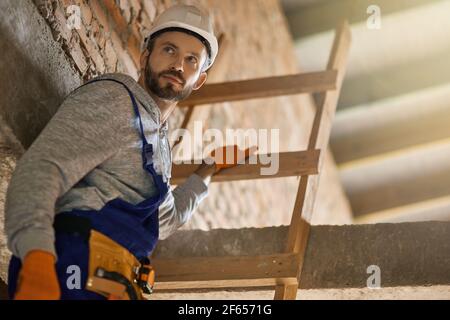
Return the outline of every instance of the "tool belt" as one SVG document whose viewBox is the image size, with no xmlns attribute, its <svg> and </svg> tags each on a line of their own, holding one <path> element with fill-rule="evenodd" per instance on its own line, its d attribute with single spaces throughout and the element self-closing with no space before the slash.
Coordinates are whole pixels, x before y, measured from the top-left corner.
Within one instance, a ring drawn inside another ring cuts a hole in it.
<svg viewBox="0 0 450 320">
<path fill-rule="evenodd" d="M 138 261 L 135 256 L 124 247 L 105 235 L 91 228 L 90 222 L 88 218 L 81 217 L 64 214 L 56 215 L 54 227 L 57 232 L 76 233 L 85 237 L 89 242 L 89 263 L 88 278 L 85 289 L 91 291 L 95 292 L 110 299 L 129 300 L 138 300 L 143 299 L 143 294 L 151 294 L 155 278 L 155 273 L 148 259 L 142 261 Z"/>
</svg>

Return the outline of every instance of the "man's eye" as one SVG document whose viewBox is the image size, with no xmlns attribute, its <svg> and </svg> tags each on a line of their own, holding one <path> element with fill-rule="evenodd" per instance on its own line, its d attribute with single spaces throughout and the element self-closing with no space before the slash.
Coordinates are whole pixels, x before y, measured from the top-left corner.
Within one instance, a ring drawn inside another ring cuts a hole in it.
<svg viewBox="0 0 450 320">
<path fill-rule="evenodd" d="M 165 46 L 164 51 L 170 54 L 174 53 L 174 49 L 171 47 L 166 47 Z"/>
<path fill-rule="evenodd" d="M 193 56 L 192 56 L 188 58 L 188 61 L 193 64 L 196 64 L 197 62 L 197 58 Z"/>
</svg>

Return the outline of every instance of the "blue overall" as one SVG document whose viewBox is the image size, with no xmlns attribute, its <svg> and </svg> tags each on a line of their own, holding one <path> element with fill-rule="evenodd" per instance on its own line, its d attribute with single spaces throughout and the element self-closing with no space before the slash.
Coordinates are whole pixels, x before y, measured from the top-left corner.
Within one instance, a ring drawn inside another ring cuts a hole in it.
<svg viewBox="0 0 450 320">
<path fill-rule="evenodd" d="M 135 113 L 139 120 L 140 132 L 142 143 L 142 155 L 143 167 L 153 179 L 158 189 L 158 194 L 135 205 L 118 198 L 111 200 L 100 210 L 79 210 L 75 209 L 69 212 L 60 213 L 56 216 L 55 220 L 62 216 L 81 217 L 89 220 L 91 228 L 100 232 L 109 237 L 127 249 L 140 261 L 145 261 L 156 245 L 159 235 L 159 216 L 158 208 L 167 196 L 169 186 L 163 181 L 162 176 L 156 173 L 153 164 L 153 146 L 146 141 L 141 118 L 136 100 L 130 89 L 122 82 L 112 79 L 99 79 L 89 82 L 104 81 L 114 81 L 124 86 L 130 96 Z M 55 247 L 58 258 L 56 266 L 61 292 L 61 299 L 106 299 L 101 295 L 84 289 L 88 277 L 89 245 L 89 239 L 78 232 L 69 232 L 59 231 L 56 227 L 55 234 Z M 12 299 L 16 290 L 18 277 L 21 267 L 21 260 L 14 256 L 10 260 L 8 279 L 10 299 Z M 77 265 L 81 271 L 81 289 L 68 289 L 67 280 L 73 273 L 68 272 L 68 267 L 72 265 Z"/>
</svg>

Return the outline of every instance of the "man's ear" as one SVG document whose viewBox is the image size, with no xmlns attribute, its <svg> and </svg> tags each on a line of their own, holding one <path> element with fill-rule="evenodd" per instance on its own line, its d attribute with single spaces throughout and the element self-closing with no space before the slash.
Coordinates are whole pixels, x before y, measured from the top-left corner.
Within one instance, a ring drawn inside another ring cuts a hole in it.
<svg viewBox="0 0 450 320">
<path fill-rule="evenodd" d="M 149 53 L 148 49 L 144 49 L 144 50 L 141 55 L 140 58 L 140 69 L 141 71 L 144 70 L 146 65 L 149 54 Z"/>
<path fill-rule="evenodd" d="M 194 91 L 200 89 L 206 81 L 207 79 L 207 73 L 202 71 L 198 79 L 193 87 L 193 89 Z"/>
</svg>

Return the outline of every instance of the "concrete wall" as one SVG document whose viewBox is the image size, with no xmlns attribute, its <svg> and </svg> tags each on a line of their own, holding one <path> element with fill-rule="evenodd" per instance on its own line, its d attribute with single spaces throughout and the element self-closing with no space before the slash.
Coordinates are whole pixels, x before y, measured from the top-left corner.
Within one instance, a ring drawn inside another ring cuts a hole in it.
<svg viewBox="0 0 450 320">
<path fill-rule="evenodd" d="M 7 186 L 16 162 L 23 152 L 23 145 L 26 149 L 33 141 L 57 109 L 64 96 L 74 88 L 80 84 L 80 77 L 70 66 L 69 60 L 61 48 L 60 44 L 54 41 L 51 30 L 32 2 L 27 0 L 16 1 L 10 0 L 0 1 L 0 89 L 1 93 L 0 98 L 0 279 L 0 299 L 5 297 L 5 287 L 2 281 L 6 279 L 7 264 L 11 253 L 6 248 L 6 241 L 3 233 L 4 211 L 4 203 Z"/>
<path fill-rule="evenodd" d="M 15 1 L 11 0 L 0 1 L 0 86 L 2 94 L 0 96 L 0 114 L 13 131 L 21 143 L 27 148 L 32 142 L 54 113 L 65 95 L 80 84 L 80 77 L 70 66 L 69 60 L 61 48 L 60 44 L 54 41 L 51 30 L 30 0 Z"/>
<path fill-rule="evenodd" d="M 381 287 L 412 286 L 450 285 L 450 222 L 441 222 L 432 221 L 412 223 L 335 226 L 312 226 L 304 260 L 300 284 L 300 289 L 362 288 L 366 288 L 368 277 L 374 273 L 368 270 L 369 266 L 379 266 Z M 284 252 L 287 231 L 285 227 L 270 227 L 233 230 L 218 230 L 208 231 L 188 230 L 180 232 L 167 240 L 160 241 L 153 257 L 161 259 L 168 258 L 199 257 L 270 255 Z M 189 240 L 189 246 L 185 245 Z"/>
<path fill-rule="evenodd" d="M 6 239 L 4 236 L 4 217 L 5 191 L 17 161 L 24 151 L 22 145 L 17 140 L 9 127 L 0 116 L 0 214 L 0 290 L 0 300 L 6 298 L 6 284 L 8 264 L 10 259 L 10 252 L 6 248 Z"/>
</svg>

